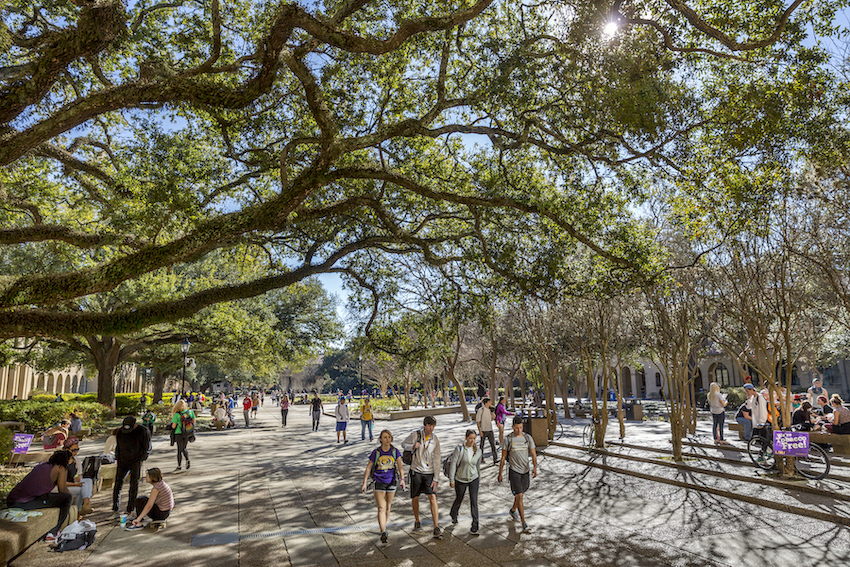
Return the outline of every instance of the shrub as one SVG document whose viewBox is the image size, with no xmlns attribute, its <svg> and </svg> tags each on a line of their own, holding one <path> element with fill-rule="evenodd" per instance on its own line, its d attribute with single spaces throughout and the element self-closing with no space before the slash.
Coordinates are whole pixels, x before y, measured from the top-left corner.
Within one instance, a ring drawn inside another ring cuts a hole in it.
<svg viewBox="0 0 850 567">
<path fill-rule="evenodd" d="M 0 456 L 0 462 L 3 462 L 10 454 L 13 447 L 13 437 L 14 433 L 11 429 L 4 427 L 0 427 Z"/>
<path fill-rule="evenodd" d="M 1 400 L 0 405 L 0 421 L 20 421 L 24 423 L 27 430 L 34 433 L 40 433 L 61 420 L 72 411 L 76 411 L 83 418 L 84 426 L 95 428 L 102 425 L 111 413 L 110 408 L 97 403 L 90 402 L 72 401 L 61 402 L 26 400 Z"/>
</svg>

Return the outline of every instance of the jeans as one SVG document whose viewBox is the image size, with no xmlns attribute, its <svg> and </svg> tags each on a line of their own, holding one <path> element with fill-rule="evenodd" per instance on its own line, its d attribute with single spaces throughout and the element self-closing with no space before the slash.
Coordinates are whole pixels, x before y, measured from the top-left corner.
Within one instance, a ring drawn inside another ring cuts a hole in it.
<svg viewBox="0 0 850 567">
<path fill-rule="evenodd" d="M 72 503 L 79 509 L 82 505 L 84 499 L 91 498 L 93 491 L 93 482 L 91 478 L 82 478 L 81 481 L 82 486 L 69 486 L 67 487 L 72 496 Z"/>
<path fill-rule="evenodd" d="M 365 432 L 368 427 L 369 433 L 369 440 L 372 441 L 373 439 L 373 420 L 361 420 L 361 440 L 365 440 Z"/>
<path fill-rule="evenodd" d="M 724 431 L 725 413 L 713 414 L 712 413 L 713 421 L 713 435 L 715 440 L 724 440 Z"/>
<path fill-rule="evenodd" d="M 154 503 L 147 515 L 149 517 L 154 521 L 165 520 L 170 514 L 170 510 L 163 511 L 159 509 L 157 505 Z M 147 496 L 136 498 L 135 505 L 136 517 L 140 518 L 142 511 L 147 504 L 149 499 Z"/>
<path fill-rule="evenodd" d="M 321 412 L 320 410 L 318 411 L 312 411 L 312 421 L 313 431 L 318 431 L 320 416 L 321 416 Z"/>
<path fill-rule="evenodd" d="M 281 409 L 281 416 L 282 426 L 286 426 L 287 425 L 287 421 L 288 409 Z"/>
<path fill-rule="evenodd" d="M 455 485 L 456 497 L 451 508 L 451 518 L 457 518 L 465 492 L 469 487 L 470 503 L 470 508 L 472 519 L 472 528 L 478 528 L 479 522 L 478 497 L 480 477 L 468 483 L 455 480 Z"/>
<path fill-rule="evenodd" d="M 752 420 L 743 417 L 739 417 L 735 420 L 740 424 L 744 426 L 744 440 L 749 441 L 752 436 L 752 428 L 753 430 Z"/>
<path fill-rule="evenodd" d="M 187 435 L 180 434 L 175 436 L 175 441 L 177 445 L 177 457 L 178 467 L 182 466 L 182 457 L 185 456 L 188 465 L 189 462 L 188 447 L 189 441 Z"/>
<path fill-rule="evenodd" d="M 494 436 L 494 433 L 491 429 L 490 431 L 481 431 L 480 447 L 482 451 L 482 459 L 483 455 L 485 440 L 489 440 L 491 446 L 493 459 L 495 463 L 498 459 L 497 455 Z"/>
<path fill-rule="evenodd" d="M 118 464 L 113 490 L 113 511 L 118 511 L 120 506 L 120 496 L 124 481 L 128 473 L 130 474 L 129 497 L 126 510 L 128 514 L 133 510 L 133 506 L 138 494 L 138 486 L 140 477 L 141 465 L 141 461 L 126 465 Z"/>
<path fill-rule="evenodd" d="M 58 522 L 56 526 L 49 532 L 56 535 L 61 527 L 68 518 L 72 501 L 72 494 L 64 493 L 48 493 L 28 502 L 24 503 L 7 502 L 9 507 L 25 510 L 32 510 L 56 507 L 60 509 Z"/>
<path fill-rule="evenodd" d="M 249 426 L 249 420 L 250 410 L 243 410 L 245 422 L 245 427 L 248 428 Z"/>
</svg>

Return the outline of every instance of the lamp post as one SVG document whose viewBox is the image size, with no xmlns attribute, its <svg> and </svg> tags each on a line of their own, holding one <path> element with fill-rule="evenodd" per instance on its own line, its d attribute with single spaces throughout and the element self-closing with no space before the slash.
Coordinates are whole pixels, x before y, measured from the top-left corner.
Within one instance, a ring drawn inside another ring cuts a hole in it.
<svg viewBox="0 0 850 567">
<path fill-rule="evenodd" d="M 183 369 L 182 376 L 181 397 L 185 391 L 185 380 L 187 357 L 188 352 L 191 344 L 188 338 L 184 338 L 181 344 L 181 350 L 183 354 Z"/>
</svg>

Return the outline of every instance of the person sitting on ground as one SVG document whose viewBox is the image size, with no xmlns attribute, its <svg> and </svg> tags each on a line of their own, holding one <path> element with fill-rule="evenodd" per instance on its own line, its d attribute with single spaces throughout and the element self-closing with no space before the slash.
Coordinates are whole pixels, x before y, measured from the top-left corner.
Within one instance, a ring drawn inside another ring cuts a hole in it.
<svg viewBox="0 0 850 567">
<path fill-rule="evenodd" d="M 794 411 L 792 418 L 792 426 L 798 426 L 799 431 L 811 431 L 813 426 L 811 411 L 812 405 L 807 401 L 802 403 L 801 407 Z"/>
<path fill-rule="evenodd" d="M 843 406 L 844 403 L 838 394 L 833 394 L 830 401 L 833 410 L 830 421 L 825 427 L 830 433 L 839 434 L 850 434 L 850 410 Z"/>
<path fill-rule="evenodd" d="M 160 468 L 151 468 L 146 472 L 145 481 L 153 486 L 149 497 L 142 496 L 136 499 L 135 504 L 136 517 L 124 528 L 131 531 L 141 529 L 152 522 L 161 522 L 163 526 L 165 521 L 169 516 L 175 504 L 171 488 L 164 482 Z M 146 516 L 150 521 L 145 521 Z"/>
<path fill-rule="evenodd" d="M 77 437 L 71 436 L 63 443 L 63 449 L 71 452 L 71 458 L 67 470 L 67 480 L 66 484 L 73 498 L 73 504 L 78 508 L 78 516 L 81 517 L 92 513 L 92 509 L 90 501 L 93 491 L 93 479 L 89 478 L 82 478 L 78 470 L 76 458 L 79 451 L 79 441 Z"/>
<path fill-rule="evenodd" d="M 60 423 L 46 430 L 42 436 L 44 450 L 48 450 L 55 449 L 61 446 L 70 435 L 69 427 L 71 422 L 67 419 L 63 419 Z"/>
<path fill-rule="evenodd" d="M 32 510 L 56 507 L 60 509 L 58 523 L 45 535 L 45 540 L 50 543 L 55 542 L 58 532 L 69 516 L 72 496 L 67 486 L 67 471 L 71 458 L 71 451 L 59 450 L 52 454 L 49 460 L 35 466 L 9 493 L 6 500 L 8 507 L 26 510 Z M 51 492 L 56 488 L 57 493 Z"/>
<path fill-rule="evenodd" d="M 215 427 L 218 422 L 222 423 L 224 427 L 230 427 L 231 423 L 226 411 L 223 406 L 219 406 L 213 414 L 213 418 L 212 425 Z"/>
</svg>

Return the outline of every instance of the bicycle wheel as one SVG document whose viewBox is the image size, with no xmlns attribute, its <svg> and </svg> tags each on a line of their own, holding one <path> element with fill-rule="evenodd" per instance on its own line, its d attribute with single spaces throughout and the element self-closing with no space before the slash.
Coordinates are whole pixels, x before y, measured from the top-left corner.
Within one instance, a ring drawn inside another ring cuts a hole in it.
<svg viewBox="0 0 850 567">
<path fill-rule="evenodd" d="M 593 422 L 585 426 L 583 431 L 582 438 L 582 446 L 588 450 L 591 450 L 593 446 L 595 439 L 595 428 Z"/>
<path fill-rule="evenodd" d="M 747 444 L 748 453 L 753 463 L 760 468 L 765 470 L 769 470 L 773 468 L 775 463 L 772 444 L 770 441 L 758 435 L 754 435 Z"/>
<path fill-rule="evenodd" d="M 795 457 L 795 464 L 797 472 L 802 476 L 809 479 L 822 479 L 827 475 L 830 469 L 830 461 L 827 453 L 820 446 L 810 443 L 808 455 L 804 457 Z"/>
</svg>

